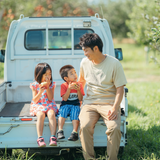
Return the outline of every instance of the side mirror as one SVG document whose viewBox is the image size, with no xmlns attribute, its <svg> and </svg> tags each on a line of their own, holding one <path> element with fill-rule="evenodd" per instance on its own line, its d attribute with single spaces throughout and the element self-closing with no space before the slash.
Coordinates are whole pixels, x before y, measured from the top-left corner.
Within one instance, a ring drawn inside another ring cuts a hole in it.
<svg viewBox="0 0 160 160">
<path fill-rule="evenodd" d="M 122 49 L 120 48 L 116 48 L 114 49 L 115 51 L 115 56 L 119 61 L 123 60 L 123 58 Z"/>
<path fill-rule="evenodd" d="M 5 51 L 6 50 L 0 50 L 0 62 L 4 63 Z"/>
</svg>

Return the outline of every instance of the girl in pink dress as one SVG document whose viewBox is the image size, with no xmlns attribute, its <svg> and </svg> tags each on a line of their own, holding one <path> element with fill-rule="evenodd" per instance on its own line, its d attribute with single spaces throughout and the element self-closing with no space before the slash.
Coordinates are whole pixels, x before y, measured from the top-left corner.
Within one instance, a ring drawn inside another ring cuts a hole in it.
<svg viewBox="0 0 160 160">
<path fill-rule="evenodd" d="M 54 96 L 55 82 L 52 81 L 52 71 L 50 66 L 46 63 L 39 63 L 35 68 L 34 76 L 35 80 L 36 81 L 30 84 L 30 88 L 32 89 L 32 93 L 33 97 L 31 103 L 30 111 L 30 115 L 35 116 L 37 116 L 37 123 L 36 125 L 38 137 L 37 142 L 39 147 L 45 147 L 46 145 L 42 136 L 43 132 L 44 121 L 46 114 L 48 117 L 49 121 L 49 125 L 51 133 L 50 141 L 49 145 L 52 146 L 57 146 L 57 138 L 55 137 L 56 131 L 56 119 L 55 115 L 57 114 L 58 110 L 56 104 L 54 100 Z"/>
</svg>

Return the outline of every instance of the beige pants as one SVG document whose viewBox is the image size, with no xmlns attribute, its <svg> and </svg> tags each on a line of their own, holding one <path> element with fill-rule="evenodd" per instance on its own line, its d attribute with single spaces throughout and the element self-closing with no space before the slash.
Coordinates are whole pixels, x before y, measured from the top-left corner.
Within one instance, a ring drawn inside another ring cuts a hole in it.
<svg viewBox="0 0 160 160">
<path fill-rule="evenodd" d="M 107 155 L 109 156 L 109 160 L 117 160 L 117 157 L 120 144 L 121 136 L 120 126 L 121 124 L 121 120 L 120 109 L 119 111 L 117 120 L 108 121 L 107 119 L 107 115 L 109 108 L 110 110 L 112 106 L 110 105 L 84 105 L 81 110 L 79 117 L 80 121 L 80 135 L 81 143 L 83 151 L 83 155 L 85 159 L 86 160 L 91 159 L 95 159 L 94 156 L 94 150 L 93 137 L 95 125 L 101 116 L 103 119 L 107 127 L 107 132 L 106 130 L 107 138 Z"/>
</svg>

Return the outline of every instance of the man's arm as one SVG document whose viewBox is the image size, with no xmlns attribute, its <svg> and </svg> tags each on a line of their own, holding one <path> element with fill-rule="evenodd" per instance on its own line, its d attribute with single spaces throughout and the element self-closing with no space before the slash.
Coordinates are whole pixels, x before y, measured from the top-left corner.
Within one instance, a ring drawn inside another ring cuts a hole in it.
<svg viewBox="0 0 160 160">
<path fill-rule="evenodd" d="M 116 94 L 115 101 L 113 106 L 112 109 L 109 110 L 108 115 L 108 120 L 112 120 L 117 119 L 119 107 L 123 97 L 124 91 L 124 86 L 119 86 L 121 87 L 115 88 L 117 89 Z"/>
<path fill-rule="evenodd" d="M 83 96 L 81 92 L 80 87 L 77 91 L 79 101 L 82 101 L 83 100 Z"/>
<path fill-rule="evenodd" d="M 82 85 L 84 89 L 86 82 L 86 80 L 84 78 L 83 70 L 80 68 L 80 74 L 78 82 L 79 81 Z"/>
</svg>

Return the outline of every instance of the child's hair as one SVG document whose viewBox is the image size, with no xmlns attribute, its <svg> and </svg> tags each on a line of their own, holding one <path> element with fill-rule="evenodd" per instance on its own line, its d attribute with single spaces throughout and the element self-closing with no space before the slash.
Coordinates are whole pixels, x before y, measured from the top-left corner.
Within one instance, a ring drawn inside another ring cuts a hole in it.
<svg viewBox="0 0 160 160">
<path fill-rule="evenodd" d="M 64 77 L 68 77 L 68 71 L 69 71 L 74 68 L 72 65 L 66 65 L 62 67 L 59 72 L 60 72 L 61 78 L 65 81 Z"/>
<path fill-rule="evenodd" d="M 89 47 L 93 50 L 94 47 L 97 46 L 98 46 L 100 52 L 102 52 L 103 44 L 103 43 L 100 37 L 95 33 L 88 33 L 84 34 L 80 39 L 80 42 L 79 43 L 81 47 Z"/>
<path fill-rule="evenodd" d="M 35 80 L 40 84 L 42 79 L 43 74 L 45 74 L 48 69 L 51 71 L 52 74 L 52 72 L 51 67 L 50 68 L 49 64 L 45 63 L 41 63 L 37 64 L 37 66 L 35 67 L 34 76 Z M 52 81 L 52 75 L 51 76 L 51 83 Z"/>
</svg>

